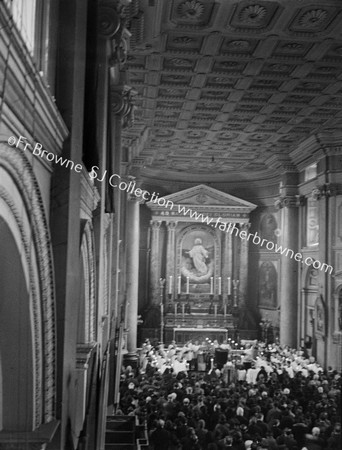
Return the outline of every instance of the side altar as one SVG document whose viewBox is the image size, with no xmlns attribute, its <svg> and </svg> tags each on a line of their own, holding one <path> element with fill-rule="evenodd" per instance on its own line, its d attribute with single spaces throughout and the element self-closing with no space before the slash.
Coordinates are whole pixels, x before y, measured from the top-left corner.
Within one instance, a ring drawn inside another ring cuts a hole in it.
<svg viewBox="0 0 342 450">
<path fill-rule="evenodd" d="M 248 273 L 248 239 L 242 239 L 243 232 L 247 237 L 249 226 L 249 215 L 256 205 L 212 188 L 205 185 L 201 185 L 170 195 L 147 203 L 152 215 L 150 237 L 149 286 L 149 304 L 143 319 L 147 329 L 159 328 L 160 341 L 168 343 L 175 339 L 180 345 L 190 340 L 198 341 L 207 338 L 221 342 L 237 334 L 239 317 L 246 305 Z"/>
</svg>

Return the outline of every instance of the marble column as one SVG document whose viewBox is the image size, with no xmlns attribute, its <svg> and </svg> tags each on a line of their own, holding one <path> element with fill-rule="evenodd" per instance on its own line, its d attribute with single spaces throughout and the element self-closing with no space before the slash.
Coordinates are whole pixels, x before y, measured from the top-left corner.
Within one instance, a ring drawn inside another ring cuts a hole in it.
<svg viewBox="0 0 342 450">
<path fill-rule="evenodd" d="M 150 271 L 150 305 L 159 305 L 160 301 L 160 289 L 159 285 L 160 275 L 160 228 L 162 221 L 153 220 L 150 222 L 152 231 L 151 234 L 151 248 Z"/>
<path fill-rule="evenodd" d="M 138 293 L 139 271 L 139 242 L 140 202 L 141 198 L 129 195 L 127 201 L 126 217 L 127 237 L 126 270 L 127 304 L 126 313 L 128 333 L 127 338 L 127 349 L 130 354 L 135 354 L 137 347 L 137 336 L 138 314 Z"/>
<path fill-rule="evenodd" d="M 233 267 L 232 276 L 234 280 L 238 280 L 239 278 L 240 255 L 240 250 L 241 240 L 238 234 L 236 235 L 235 229 L 232 234 L 233 254 Z M 234 226 L 235 228 L 239 228 L 239 224 L 235 223 Z"/>
<path fill-rule="evenodd" d="M 175 268 L 175 233 L 177 222 L 171 221 L 173 222 L 167 222 L 167 250 L 166 273 L 166 289 L 165 293 L 169 295 L 170 289 L 170 275 L 172 277 L 171 291 L 173 295 L 172 298 L 176 297 L 175 296 L 175 289 L 176 283 L 174 266 Z"/>
<path fill-rule="evenodd" d="M 227 295 L 227 279 L 229 276 L 232 280 L 233 253 L 232 240 L 232 233 L 223 233 L 223 249 L 222 256 L 223 260 L 222 269 L 222 291 L 223 295 Z"/>
<path fill-rule="evenodd" d="M 248 256 L 249 240 L 240 237 L 241 242 L 240 243 L 240 258 L 239 277 L 240 283 L 239 288 L 240 286 L 239 299 L 239 306 L 243 308 L 246 307 L 247 292 L 248 278 Z M 249 231 L 250 223 L 244 223 L 240 225 L 240 232 L 243 231 L 245 232 L 245 236 L 247 238 Z"/>
<path fill-rule="evenodd" d="M 292 256 L 291 249 L 295 255 L 298 251 L 298 223 L 299 219 L 298 206 L 298 196 L 285 196 L 279 200 L 278 205 L 281 209 L 282 247 L 290 250 L 281 255 L 281 265 L 279 277 L 280 285 L 280 343 L 295 348 L 297 345 L 297 294 L 298 272 L 298 263 Z"/>
</svg>

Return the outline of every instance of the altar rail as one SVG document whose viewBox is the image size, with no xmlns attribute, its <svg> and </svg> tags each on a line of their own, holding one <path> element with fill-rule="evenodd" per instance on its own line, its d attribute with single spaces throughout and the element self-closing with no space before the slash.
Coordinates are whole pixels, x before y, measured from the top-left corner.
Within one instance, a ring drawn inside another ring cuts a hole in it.
<svg viewBox="0 0 342 450">
<path fill-rule="evenodd" d="M 194 342 L 198 341 L 200 343 L 206 340 L 206 337 L 212 341 L 217 340 L 219 344 L 227 340 L 228 330 L 224 328 L 205 328 L 193 327 L 195 328 L 187 327 L 175 327 L 173 328 L 165 328 L 165 342 L 169 344 L 172 340 L 176 340 L 177 345 L 183 345 L 190 340 Z"/>
</svg>

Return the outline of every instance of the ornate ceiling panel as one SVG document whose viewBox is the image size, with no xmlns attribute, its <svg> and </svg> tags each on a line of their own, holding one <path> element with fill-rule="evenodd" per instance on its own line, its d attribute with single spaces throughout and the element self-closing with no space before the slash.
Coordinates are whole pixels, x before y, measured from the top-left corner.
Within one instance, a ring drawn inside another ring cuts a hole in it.
<svg viewBox="0 0 342 450">
<path fill-rule="evenodd" d="M 180 180 L 197 182 L 200 176 L 203 182 L 231 180 L 239 174 L 241 178 L 257 179 L 275 176 L 274 155 L 287 164 L 291 162 L 291 153 L 300 143 L 316 133 L 340 131 L 342 124 L 342 0 L 215 0 L 134 0 L 135 11 L 144 18 L 145 36 L 140 45 L 133 45 L 128 54 L 128 69 L 131 85 L 137 90 L 136 103 L 137 109 L 135 125 L 130 131 L 131 141 L 135 130 L 149 129 L 149 137 L 145 139 L 139 157 L 147 159 L 144 167 L 140 164 L 142 176 L 172 181 Z M 133 42 L 138 42 L 132 29 Z M 280 163 L 276 170 L 281 170 Z"/>
</svg>

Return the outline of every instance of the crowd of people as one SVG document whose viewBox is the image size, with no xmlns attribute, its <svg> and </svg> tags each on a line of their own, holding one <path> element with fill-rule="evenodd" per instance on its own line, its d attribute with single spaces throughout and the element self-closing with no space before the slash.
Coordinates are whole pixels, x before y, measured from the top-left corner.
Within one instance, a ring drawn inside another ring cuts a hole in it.
<svg viewBox="0 0 342 450">
<path fill-rule="evenodd" d="M 115 414 L 137 415 L 141 422 L 146 421 L 150 448 L 156 450 L 219 450 L 223 449 L 246 450 L 250 449 L 291 450 L 318 450 L 329 449 L 336 450 L 341 448 L 341 374 L 331 368 L 326 371 L 302 350 L 298 351 L 278 344 L 268 345 L 256 342 L 235 349 L 230 341 L 220 346 L 216 343 L 206 342 L 201 346 L 190 342 L 185 346 L 179 348 L 173 343 L 166 349 L 163 345 L 152 346 L 148 340 L 143 346 L 138 367 L 134 369 L 129 366 L 123 369 L 120 387 L 120 402 Z M 222 365 L 216 363 L 215 350 L 220 347 L 227 352 L 227 361 Z M 201 370 L 194 362 L 203 349 L 208 362 Z"/>
</svg>

